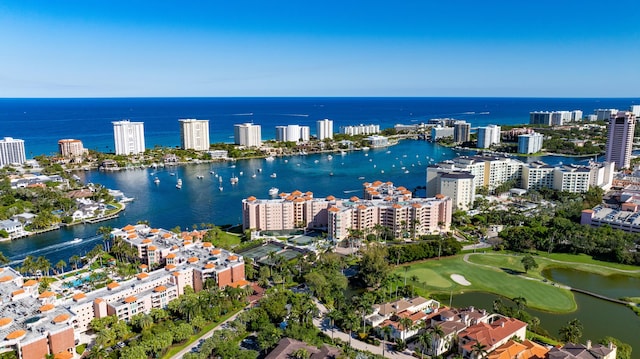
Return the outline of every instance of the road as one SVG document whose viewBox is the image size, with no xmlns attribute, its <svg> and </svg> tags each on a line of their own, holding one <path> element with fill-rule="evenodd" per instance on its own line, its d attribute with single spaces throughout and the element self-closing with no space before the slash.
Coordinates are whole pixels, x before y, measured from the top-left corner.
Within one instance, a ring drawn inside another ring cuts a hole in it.
<svg viewBox="0 0 640 359">
<path fill-rule="evenodd" d="M 200 340 L 204 340 L 210 338 L 213 334 L 214 331 L 221 329 L 224 324 L 232 322 L 243 310 L 241 310 L 223 322 L 218 325 L 207 332 L 197 340 L 192 343 L 176 354 L 170 358 L 173 359 L 179 359 L 183 357 L 186 353 L 190 352 L 193 348 L 197 346 Z"/>
</svg>

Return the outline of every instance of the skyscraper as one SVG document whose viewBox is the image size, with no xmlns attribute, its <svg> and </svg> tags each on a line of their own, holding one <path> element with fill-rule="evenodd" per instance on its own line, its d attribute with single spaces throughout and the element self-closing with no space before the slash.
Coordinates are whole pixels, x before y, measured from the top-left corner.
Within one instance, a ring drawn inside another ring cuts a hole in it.
<svg viewBox="0 0 640 359">
<path fill-rule="evenodd" d="M 501 130 L 500 126 L 494 125 L 490 125 L 485 127 L 478 127 L 477 138 L 477 148 L 489 148 L 491 145 L 500 143 L 500 134 Z"/>
<path fill-rule="evenodd" d="M 75 158 L 80 157 L 87 153 L 88 151 L 83 145 L 82 141 L 75 139 L 62 139 L 58 141 L 59 153 L 64 157 L 71 158 Z"/>
<path fill-rule="evenodd" d="M 184 149 L 192 149 L 198 151 L 206 151 L 210 149 L 209 130 L 209 120 L 185 119 L 180 119 L 181 141 L 181 147 Z"/>
<path fill-rule="evenodd" d="M 17 163 L 21 164 L 26 161 L 25 149 L 24 144 L 24 140 L 11 138 L 12 137 L 6 137 L 0 141 L 0 167 L 13 163 Z"/>
<path fill-rule="evenodd" d="M 260 147 L 262 143 L 261 138 L 261 126 L 250 123 L 245 123 L 243 124 L 238 124 L 234 125 L 234 142 L 239 145 L 249 147 Z"/>
<path fill-rule="evenodd" d="M 319 120 L 316 122 L 317 128 L 317 136 L 318 140 L 323 140 L 326 138 L 332 139 L 333 137 L 333 121 L 328 119 L 322 119 L 324 120 Z"/>
<path fill-rule="evenodd" d="M 120 155 L 126 155 L 143 153 L 145 151 L 144 128 L 144 122 L 131 122 L 128 120 L 118 121 L 112 122 L 114 130 L 115 154 Z"/>
<path fill-rule="evenodd" d="M 471 124 L 465 121 L 456 121 L 454 124 L 454 142 L 459 143 L 467 142 L 470 140 L 470 136 Z"/>
<path fill-rule="evenodd" d="M 531 154 L 539 152 L 542 149 L 544 136 L 539 133 L 533 133 L 529 134 L 523 134 L 518 136 L 518 153 L 523 154 Z"/>
<path fill-rule="evenodd" d="M 606 161 L 615 163 L 615 169 L 617 170 L 630 167 L 630 163 L 633 140 L 634 130 L 635 130 L 636 118 L 634 114 L 630 112 L 618 112 L 616 115 L 612 114 L 609 121 L 608 132 L 608 136 L 606 148 Z"/>
</svg>

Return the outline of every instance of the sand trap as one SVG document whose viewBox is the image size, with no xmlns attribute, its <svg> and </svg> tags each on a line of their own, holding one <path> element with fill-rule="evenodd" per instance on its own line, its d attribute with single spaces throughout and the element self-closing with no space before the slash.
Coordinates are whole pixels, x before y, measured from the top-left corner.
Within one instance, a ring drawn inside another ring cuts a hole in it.
<svg viewBox="0 0 640 359">
<path fill-rule="evenodd" d="M 458 274 L 453 274 L 450 276 L 452 280 L 458 284 L 465 286 L 468 286 L 472 284 L 463 276 Z"/>
</svg>

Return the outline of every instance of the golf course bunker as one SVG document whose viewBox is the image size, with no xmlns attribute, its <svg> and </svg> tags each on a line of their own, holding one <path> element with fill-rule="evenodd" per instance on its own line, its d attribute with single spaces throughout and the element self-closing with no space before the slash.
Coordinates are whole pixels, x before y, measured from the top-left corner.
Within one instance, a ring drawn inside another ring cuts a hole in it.
<svg viewBox="0 0 640 359">
<path fill-rule="evenodd" d="M 450 276 L 452 280 L 458 284 L 465 286 L 468 286 L 472 284 L 463 276 L 458 274 L 451 274 Z"/>
</svg>

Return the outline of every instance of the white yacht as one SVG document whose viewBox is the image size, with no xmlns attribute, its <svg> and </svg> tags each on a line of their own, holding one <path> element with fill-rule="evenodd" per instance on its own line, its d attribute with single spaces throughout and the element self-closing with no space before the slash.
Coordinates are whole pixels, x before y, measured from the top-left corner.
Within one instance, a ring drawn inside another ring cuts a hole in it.
<svg viewBox="0 0 640 359">
<path fill-rule="evenodd" d="M 278 195 L 279 191 L 279 189 L 275 187 L 271 187 L 268 192 L 268 193 L 270 196 L 274 196 Z"/>
<path fill-rule="evenodd" d="M 276 178 L 277 176 L 277 174 L 275 173 L 273 173 L 269 176 L 272 178 Z"/>
<path fill-rule="evenodd" d="M 271 162 L 269 161 L 273 161 L 276 159 L 272 156 L 269 156 L 265 158 L 265 160 Z"/>
<path fill-rule="evenodd" d="M 176 187 L 177 189 L 181 189 L 182 187 L 182 179 L 178 179 L 177 182 Z"/>
<path fill-rule="evenodd" d="M 332 155 L 328 155 L 327 158 L 327 160 L 331 161 L 333 158 L 333 156 Z"/>
<path fill-rule="evenodd" d="M 238 178 L 237 176 L 233 175 L 230 179 L 231 184 L 237 184 L 239 179 Z"/>
<path fill-rule="evenodd" d="M 160 182 L 160 181 L 158 177 L 155 177 L 154 182 L 155 184 L 159 184 Z"/>
</svg>

